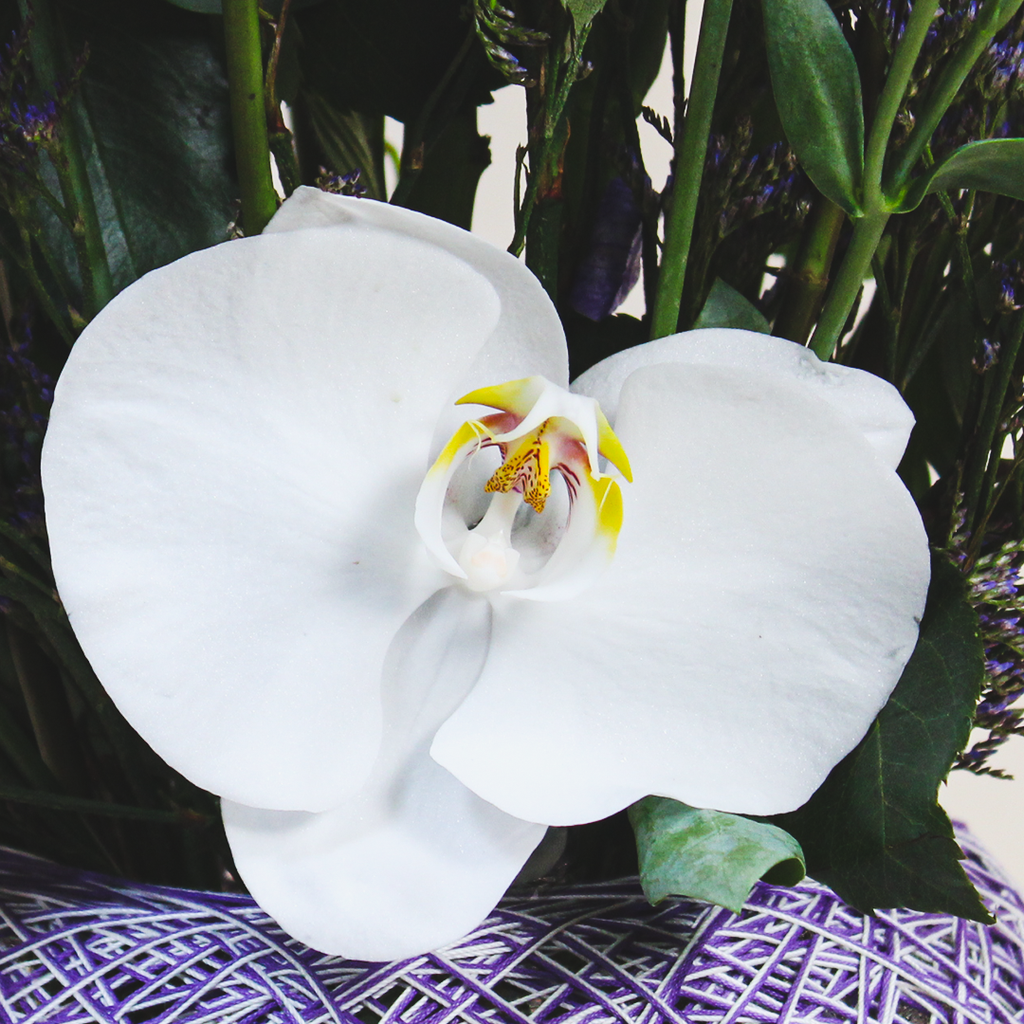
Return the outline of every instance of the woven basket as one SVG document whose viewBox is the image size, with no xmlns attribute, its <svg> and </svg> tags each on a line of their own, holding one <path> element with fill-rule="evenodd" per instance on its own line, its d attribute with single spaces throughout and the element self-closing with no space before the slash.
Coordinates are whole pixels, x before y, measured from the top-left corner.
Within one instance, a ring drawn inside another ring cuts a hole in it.
<svg viewBox="0 0 1024 1024">
<path fill-rule="evenodd" d="M 998 920 L 991 928 L 947 916 L 900 911 L 866 917 L 849 909 L 825 888 L 811 881 L 791 889 L 759 885 L 741 915 L 678 898 L 650 908 L 632 880 L 506 899 L 475 933 L 447 949 L 394 964 L 370 964 L 323 956 L 288 938 L 249 898 L 122 883 L 14 853 L 0 852 L 0 1014 L 4 1023 L 75 1022 L 262 1024 L 271 1022 L 369 1024 L 383 1022 L 522 1024 L 709 1022 L 1001 1024 L 1024 1021 L 1024 901 L 963 832 L 969 874 Z"/>
</svg>

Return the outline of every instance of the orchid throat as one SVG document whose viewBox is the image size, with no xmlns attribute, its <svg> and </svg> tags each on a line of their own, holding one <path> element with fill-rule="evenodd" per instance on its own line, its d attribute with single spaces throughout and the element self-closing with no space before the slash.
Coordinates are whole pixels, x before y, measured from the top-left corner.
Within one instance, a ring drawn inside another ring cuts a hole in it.
<svg viewBox="0 0 1024 1024">
<path fill-rule="evenodd" d="M 472 391 L 455 404 L 479 404 L 499 411 L 464 423 L 452 436 L 425 477 L 416 503 L 416 524 L 423 541 L 445 571 L 461 580 L 471 591 L 504 593 L 539 600 L 553 600 L 571 596 L 590 584 L 613 557 L 622 520 L 622 499 L 618 480 L 599 471 L 599 458 L 604 457 L 627 481 L 632 479 L 628 458 L 595 399 L 574 394 L 538 376 Z M 488 448 L 497 449 L 502 462 L 485 481 L 456 487 L 458 473 L 467 473 L 476 455 Z M 552 509 L 552 488 L 552 474 L 562 477 L 569 506 L 566 513 Z M 469 508 L 480 501 L 480 491 L 491 496 L 485 512 L 474 524 Z"/>
</svg>

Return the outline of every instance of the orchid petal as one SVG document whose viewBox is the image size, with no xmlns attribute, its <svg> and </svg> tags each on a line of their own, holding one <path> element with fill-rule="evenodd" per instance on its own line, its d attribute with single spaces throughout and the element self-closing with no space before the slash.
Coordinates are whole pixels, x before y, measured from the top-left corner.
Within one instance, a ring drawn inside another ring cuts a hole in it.
<svg viewBox="0 0 1024 1024">
<path fill-rule="evenodd" d="M 463 424 L 450 440 L 426 475 L 416 498 L 415 521 L 417 529 L 427 548 L 445 571 L 456 577 L 465 578 L 466 574 L 451 553 L 445 541 L 444 518 L 446 498 L 454 476 L 467 460 L 477 453 L 485 440 L 493 437 L 482 422 L 473 420 Z M 469 533 L 464 524 L 461 533 Z"/>
<path fill-rule="evenodd" d="M 385 727 L 383 744 L 372 777 L 362 793 L 336 809 L 318 814 L 264 811 L 224 802 L 225 825 L 238 870 L 260 905 L 292 935 L 323 952 L 366 960 L 395 960 L 455 941 L 476 926 L 491 910 L 544 835 L 545 827 L 511 817 L 476 796 L 428 757 L 431 734 L 472 686 L 486 655 L 490 623 L 489 603 L 452 588 L 436 593 L 405 624 L 390 648 L 384 674 Z"/>
<path fill-rule="evenodd" d="M 894 467 L 900 462 L 914 423 L 913 415 L 894 387 L 880 377 L 833 363 L 824 363 L 809 350 L 790 341 L 738 329 L 711 328 L 692 331 L 664 338 L 620 352 L 602 361 L 580 376 L 573 384 L 573 390 L 595 397 L 604 411 L 614 423 L 619 395 L 624 382 L 636 368 L 664 363 L 677 363 L 730 366 L 771 375 L 783 375 L 814 388 L 817 395 L 856 423 L 864 435 L 888 464 Z"/>
<path fill-rule="evenodd" d="M 533 578 L 528 588 L 505 591 L 505 595 L 535 601 L 561 601 L 575 597 L 591 585 L 606 571 L 616 552 L 618 538 L 623 520 L 623 506 L 621 489 L 617 481 L 607 476 L 595 478 L 585 473 L 580 475 L 575 497 L 563 534 L 556 548 L 544 566 Z"/>
<path fill-rule="evenodd" d="M 534 340 L 505 362 L 565 360 L 561 335 L 546 330 L 554 312 L 536 281 L 518 261 L 450 226 L 382 204 L 327 196 L 333 226 L 301 230 L 325 208 L 322 199 L 286 203 L 271 234 L 200 251 L 146 276 L 115 299 L 79 338 L 58 385 L 42 462 L 48 524 L 59 590 L 84 650 L 121 710 L 163 757 L 198 784 L 241 803 L 285 810 L 322 811 L 358 789 L 373 762 L 379 735 L 378 679 L 387 646 L 399 625 L 444 579 L 416 535 L 412 511 L 440 410 L 465 388 L 482 351 L 522 334 Z"/>
<path fill-rule="evenodd" d="M 683 363 L 636 370 L 623 387 L 613 425 L 633 463 L 636 482 L 623 490 L 624 520 L 616 558 L 603 578 L 570 602 L 509 601 L 497 607 L 488 664 L 472 694 L 439 731 L 430 753 L 474 791 L 511 814 L 553 825 L 601 818 L 651 792 L 696 806 L 757 815 L 789 810 L 805 802 L 835 763 L 857 743 L 888 696 L 914 646 L 928 582 L 928 548 L 920 518 L 909 495 L 853 422 L 822 398 L 822 387 L 797 377 Z M 525 747 L 531 752 L 509 773 L 505 766 Z"/>
<path fill-rule="evenodd" d="M 387 204 L 327 194 L 316 188 L 300 187 L 275 215 L 265 232 L 289 231 L 309 225 L 357 224 L 371 231 L 388 231 L 405 238 L 422 240 L 465 261 L 486 278 L 500 298 L 502 317 L 477 355 L 435 413 L 441 415 L 433 435 L 432 455 L 433 459 L 465 418 L 454 406 L 460 395 L 500 382 L 539 374 L 558 384 L 568 386 L 568 359 L 561 322 L 536 277 L 512 256 L 475 236 L 440 220 Z"/>
</svg>

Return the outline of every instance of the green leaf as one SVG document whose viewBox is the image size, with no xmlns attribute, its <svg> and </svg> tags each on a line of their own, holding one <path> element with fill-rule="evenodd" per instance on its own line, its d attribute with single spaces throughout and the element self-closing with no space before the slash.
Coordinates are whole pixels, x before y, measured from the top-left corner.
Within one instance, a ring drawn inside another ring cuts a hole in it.
<svg viewBox="0 0 1024 1024">
<path fill-rule="evenodd" d="M 880 907 L 904 907 L 929 912 L 944 912 L 979 921 L 991 920 L 958 861 L 962 858 L 948 818 L 937 802 L 938 787 L 968 740 L 983 673 L 983 655 L 976 614 L 967 601 L 962 573 L 941 552 L 932 554 L 932 579 L 918 643 L 893 694 L 860 744 L 836 766 L 811 800 L 798 811 L 772 819 L 798 838 L 806 854 L 809 874 L 831 886 L 842 899 L 866 913 Z"/>
<path fill-rule="evenodd" d="M 716 278 L 700 313 L 692 329 L 711 328 L 737 328 L 770 335 L 771 329 L 767 321 L 758 309 L 738 291 L 720 278 Z"/>
<path fill-rule="evenodd" d="M 127 4 L 104 0 L 60 10 L 72 52 L 80 52 L 88 40 L 89 56 L 81 83 L 83 146 L 115 287 L 121 289 L 148 271 L 227 238 L 237 190 L 234 180 L 227 84 L 211 20 L 164 4 Z"/>
<path fill-rule="evenodd" d="M 1024 138 L 1004 139 L 992 139 L 969 143 L 954 152 L 923 175 L 912 181 L 895 207 L 896 212 L 907 212 L 916 208 L 926 195 L 941 191 L 965 189 L 984 191 L 1024 200 Z"/>
<path fill-rule="evenodd" d="M 763 0 L 765 35 L 772 84 L 780 119 L 797 158 L 818 190 L 853 217 L 863 215 L 859 203 L 864 161 L 864 124 L 860 80 L 856 61 L 826 0 Z"/>
<path fill-rule="evenodd" d="M 572 15 L 577 34 L 591 22 L 606 4 L 607 0 L 562 0 L 564 6 Z"/>
<path fill-rule="evenodd" d="M 717 904 L 739 912 L 754 884 L 768 873 L 776 884 L 792 885 L 804 878 L 804 861 L 800 845 L 782 829 L 773 825 L 718 811 L 695 808 L 667 798 L 650 796 L 631 806 L 629 814 L 636 835 L 641 881 L 647 899 L 654 905 L 669 895 L 689 896 Z"/>
</svg>

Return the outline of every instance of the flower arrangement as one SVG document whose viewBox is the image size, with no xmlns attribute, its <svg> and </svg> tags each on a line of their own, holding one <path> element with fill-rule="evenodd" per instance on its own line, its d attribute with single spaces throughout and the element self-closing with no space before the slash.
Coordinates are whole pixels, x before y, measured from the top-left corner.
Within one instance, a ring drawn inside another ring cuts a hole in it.
<svg viewBox="0 0 1024 1024">
<path fill-rule="evenodd" d="M 793 885 L 807 872 L 858 910 L 904 906 L 988 921 L 936 793 L 952 766 L 999 775 L 991 756 L 1021 725 L 1022 380 L 1020 110 L 1021 0 L 904 6 L 800 0 L 706 0 L 691 83 L 683 82 L 684 4 L 673 0 L 539 0 L 523 4 L 216 0 L 37 1 L 14 12 L 0 73 L 0 171 L 6 344 L 0 590 L 6 622 L 0 672 L 0 840 L 30 851 L 155 882 L 245 888 L 290 933 L 318 950 L 371 961 L 407 957 L 460 939 L 510 887 L 638 874 L 650 901 L 675 893 L 737 908 L 760 877 Z M 475 110 L 498 87 L 523 89 L 531 129 L 518 166 L 515 235 L 505 253 L 468 233 L 477 179 L 488 159 Z M 650 186 L 635 125 L 643 115 L 675 146 L 672 178 L 660 196 Z M 674 117 L 641 107 L 667 41 L 677 70 Z M 406 123 L 396 185 L 387 189 L 384 113 Z M 646 315 L 614 315 L 642 272 Z"/>
</svg>

